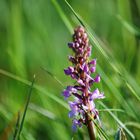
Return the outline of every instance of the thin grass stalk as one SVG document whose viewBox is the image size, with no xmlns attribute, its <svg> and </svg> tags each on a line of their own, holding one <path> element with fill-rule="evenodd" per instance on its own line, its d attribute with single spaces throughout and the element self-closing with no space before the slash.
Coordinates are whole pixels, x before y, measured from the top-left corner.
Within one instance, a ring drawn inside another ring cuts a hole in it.
<svg viewBox="0 0 140 140">
<path fill-rule="evenodd" d="M 52 94 L 45 90 L 46 89 L 36 84 L 34 84 L 33 88 L 35 89 L 41 93 L 45 95 L 51 99 L 64 107 L 64 108 L 69 109 L 68 105 L 62 100 L 58 98 L 58 97 L 53 94 Z M 31 84 L 31 82 L 16 75 L 12 73 L 2 69 L 0 69 L 0 74 L 1 74 L 5 76 L 20 82 L 26 85 L 30 86 Z"/>
<path fill-rule="evenodd" d="M 23 126 L 26 114 L 27 110 L 30 100 L 33 87 L 35 80 L 35 74 L 34 77 L 30 87 L 28 95 L 27 100 L 24 111 L 23 115 L 19 129 L 18 138 L 17 136 L 18 140 L 20 140 L 20 136 Z"/>
<path fill-rule="evenodd" d="M 20 112 L 18 112 L 17 120 L 15 128 L 15 131 L 13 136 L 13 140 L 17 140 L 16 139 L 18 133 L 20 120 Z"/>
</svg>

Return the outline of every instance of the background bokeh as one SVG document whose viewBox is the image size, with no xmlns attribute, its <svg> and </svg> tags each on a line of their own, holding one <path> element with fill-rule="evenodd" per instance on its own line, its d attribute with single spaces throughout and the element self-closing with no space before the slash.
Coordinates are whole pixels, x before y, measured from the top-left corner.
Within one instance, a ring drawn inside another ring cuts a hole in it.
<svg viewBox="0 0 140 140">
<path fill-rule="evenodd" d="M 65 86 L 73 83 L 70 78 L 64 75 L 63 69 L 70 65 L 68 61 L 68 55 L 72 53 L 67 46 L 67 43 L 71 41 L 71 30 L 80 24 L 70 9 L 69 9 L 64 0 L 0 0 L 0 140 L 12 140 L 18 113 L 22 116 L 28 93 L 30 81 L 32 81 L 34 73 L 36 76 L 36 84 L 31 96 L 31 100 L 28 108 L 21 136 L 21 140 L 70 140 L 74 137 L 75 140 L 88 140 L 88 134 L 86 128 L 84 127 L 75 134 L 72 133 L 71 128 L 71 119 L 68 118 L 67 102 L 63 100 L 61 93 L 63 89 L 59 82 L 43 69 L 42 68 L 46 69 L 56 76 L 63 84 Z M 134 0 L 69 0 L 69 2 L 74 9 L 86 23 L 99 45 L 93 41 L 93 46 L 92 57 L 98 60 L 97 70 L 100 74 L 102 78 L 100 84 L 96 86 L 102 91 L 104 91 L 106 98 L 102 102 L 110 109 L 116 109 L 111 111 L 115 117 L 114 117 L 96 100 L 96 105 L 100 112 L 100 117 L 103 127 L 103 128 L 111 140 L 113 140 L 119 128 L 125 125 L 129 132 L 123 130 L 128 139 L 132 139 L 131 134 L 138 140 L 140 137 L 140 56 L 140 0 Z M 99 47 L 103 48 L 103 54 L 100 50 Z M 121 125 L 116 121 L 121 121 L 122 125 Z"/>
</svg>

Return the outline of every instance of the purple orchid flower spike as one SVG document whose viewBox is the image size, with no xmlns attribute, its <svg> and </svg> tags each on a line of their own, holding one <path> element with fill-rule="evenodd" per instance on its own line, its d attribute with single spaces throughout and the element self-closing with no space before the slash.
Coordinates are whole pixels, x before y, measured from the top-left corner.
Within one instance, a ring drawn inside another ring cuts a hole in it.
<svg viewBox="0 0 140 140">
<path fill-rule="evenodd" d="M 74 56 L 69 56 L 69 60 L 72 64 L 72 66 L 70 66 L 66 69 L 64 70 L 65 74 L 69 76 L 76 81 L 76 84 L 72 86 L 68 86 L 63 92 L 62 95 L 63 95 L 65 99 L 69 99 L 70 95 L 74 97 L 74 101 L 69 101 L 70 110 L 71 109 L 69 113 L 69 117 L 73 119 L 73 123 L 72 127 L 73 131 L 76 131 L 79 126 L 80 128 L 83 124 L 87 126 L 90 137 L 91 140 L 95 140 L 95 137 L 93 129 L 92 119 L 99 119 L 99 114 L 97 109 L 96 109 L 94 100 L 97 99 L 102 99 L 104 98 L 104 94 L 99 92 L 98 88 L 92 92 L 89 90 L 91 90 L 91 86 L 95 83 L 99 83 L 101 79 L 99 75 L 98 75 L 94 77 L 91 76 L 92 73 L 95 73 L 96 69 L 96 59 L 89 60 L 90 55 L 91 57 L 91 52 L 92 48 L 89 42 L 88 36 L 85 30 L 81 25 L 74 30 L 73 38 L 73 42 L 68 43 L 69 48 L 74 52 Z"/>
</svg>

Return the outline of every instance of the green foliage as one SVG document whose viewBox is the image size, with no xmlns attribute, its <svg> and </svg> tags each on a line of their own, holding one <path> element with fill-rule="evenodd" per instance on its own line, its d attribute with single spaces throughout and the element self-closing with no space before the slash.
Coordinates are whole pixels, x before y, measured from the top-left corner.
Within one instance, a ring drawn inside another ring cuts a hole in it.
<svg viewBox="0 0 140 140">
<path fill-rule="evenodd" d="M 71 128 L 71 121 L 68 117 L 68 105 L 61 95 L 63 88 L 71 82 L 63 73 L 63 69 L 68 66 L 67 55 L 70 53 L 66 43 L 71 40 L 71 34 L 75 26 L 82 24 L 86 29 L 89 35 L 91 43 L 93 46 L 93 52 L 92 57 L 97 58 L 98 62 L 97 71 L 102 77 L 102 82 L 98 88 L 105 93 L 106 98 L 101 102 L 96 102 L 97 107 L 99 110 L 102 127 L 101 127 L 95 122 L 95 126 L 98 133 L 96 136 L 100 139 L 104 138 L 112 140 L 117 139 L 139 139 L 140 121 L 139 117 L 140 115 L 140 77 L 140 23 L 139 19 L 140 11 L 139 0 L 134 0 L 124 1 L 120 0 L 116 1 L 109 0 L 105 1 L 87 0 L 86 1 L 74 0 L 69 1 L 63 0 L 41 0 L 37 1 L 29 0 L 17 0 L 11 1 L 0 0 L 0 44 L 1 48 L 0 65 L 0 122 L 0 139 L 4 140 L 12 140 L 14 136 L 19 128 L 19 120 L 21 120 L 27 96 L 27 90 L 31 84 L 31 79 L 33 74 L 36 73 L 36 82 L 33 87 L 34 89 L 30 101 L 22 130 L 21 140 L 26 140 L 45 139 L 52 140 L 56 139 L 61 140 L 75 140 L 88 139 L 88 134 L 85 126 L 75 134 L 72 133 Z M 18 112 L 20 112 L 20 116 L 19 118 Z"/>
</svg>

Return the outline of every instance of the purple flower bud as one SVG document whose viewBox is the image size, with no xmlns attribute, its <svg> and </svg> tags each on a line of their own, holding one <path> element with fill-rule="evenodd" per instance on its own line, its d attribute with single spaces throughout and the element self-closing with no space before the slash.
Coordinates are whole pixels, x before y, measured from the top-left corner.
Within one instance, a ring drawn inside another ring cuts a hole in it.
<svg viewBox="0 0 140 140">
<path fill-rule="evenodd" d="M 66 75 L 70 75 L 74 72 L 74 68 L 73 67 L 69 67 L 66 69 L 64 69 L 64 71 Z"/>
<path fill-rule="evenodd" d="M 93 65 L 90 69 L 91 74 L 92 73 L 95 73 L 96 69 L 95 65 L 94 67 Z"/>
<path fill-rule="evenodd" d="M 87 55 L 88 57 L 91 56 L 91 46 L 87 48 Z"/>
<path fill-rule="evenodd" d="M 100 77 L 101 76 L 97 75 L 94 80 L 96 83 L 100 82 Z"/>
<path fill-rule="evenodd" d="M 88 65 L 86 63 L 83 68 L 84 72 L 88 73 L 89 71 Z"/>
<path fill-rule="evenodd" d="M 78 28 L 79 32 L 84 33 L 85 32 L 84 28 L 80 27 L 79 26 L 79 30 Z"/>
<path fill-rule="evenodd" d="M 96 59 L 94 59 L 90 61 L 89 64 L 96 65 Z"/>
<path fill-rule="evenodd" d="M 81 33 L 79 31 L 77 34 L 77 37 L 81 37 Z"/>
<path fill-rule="evenodd" d="M 67 44 L 69 45 L 68 46 L 71 48 L 73 48 L 75 45 L 75 43 L 71 42 Z"/>
<path fill-rule="evenodd" d="M 79 45 L 80 44 L 82 43 L 82 39 L 79 38 L 78 41 Z"/>
<path fill-rule="evenodd" d="M 63 95 L 65 98 L 66 99 L 71 96 L 70 92 L 68 90 L 64 90 L 63 93 Z"/>
<path fill-rule="evenodd" d="M 69 56 L 69 60 L 73 63 L 75 64 L 76 62 L 75 58 L 73 56 Z"/>
<path fill-rule="evenodd" d="M 86 40 L 87 38 L 87 34 L 85 33 L 83 33 L 83 39 Z"/>
<path fill-rule="evenodd" d="M 78 42 L 76 42 L 75 45 L 76 49 L 77 48 L 80 46 Z"/>
<path fill-rule="evenodd" d="M 78 48 L 78 51 L 81 55 L 84 51 L 83 48 Z"/>
</svg>

